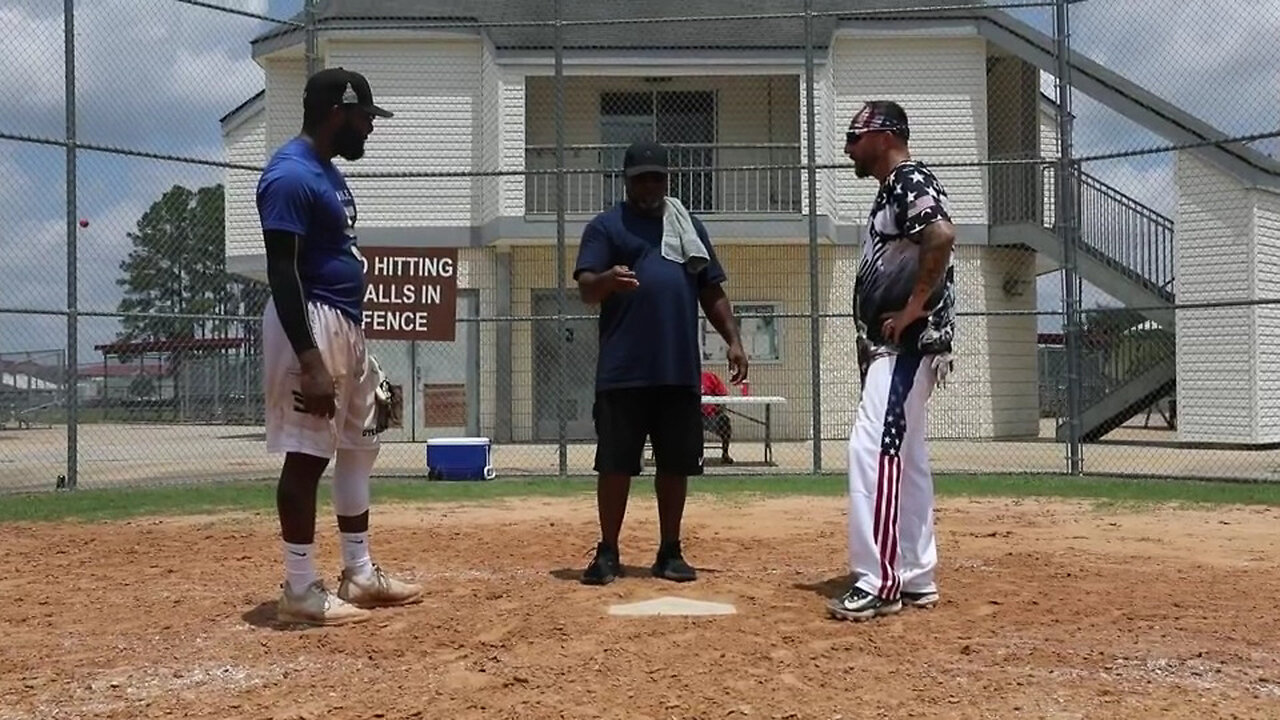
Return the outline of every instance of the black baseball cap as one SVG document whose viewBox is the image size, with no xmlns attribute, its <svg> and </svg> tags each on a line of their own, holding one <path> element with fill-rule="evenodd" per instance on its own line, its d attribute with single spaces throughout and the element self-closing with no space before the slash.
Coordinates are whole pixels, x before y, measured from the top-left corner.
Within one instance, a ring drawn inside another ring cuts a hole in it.
<svg viewBox="0 0 1280 720">
<path fill-rule="evenodd" d="M 668 174 L 668 150 L 660 144 L 652 141 L 639 141 L 630 145 L 624 155 L 624 171 L 627 178 L 643 173 L 656 172 L 664 174 Z"/>
<path fill-rule="evenodd" d="M 387 118 L 393 117 L 393 113 L 374 104 L 371 88 L 366 78 L 358 72 L 347 70 L 341 67 L 335 67 L 321 70 L 310 76 L 306 83 L 303 100 L 304 108 L 323 110 L 336 105 L 351 105 L 377 116 Z"/>
</svg>

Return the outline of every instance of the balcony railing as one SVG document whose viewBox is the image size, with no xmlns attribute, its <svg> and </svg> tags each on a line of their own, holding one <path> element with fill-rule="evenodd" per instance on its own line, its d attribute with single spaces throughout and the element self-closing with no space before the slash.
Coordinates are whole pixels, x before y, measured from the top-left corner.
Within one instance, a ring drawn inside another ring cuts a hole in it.
<svg viewBox="0 0 1280 720">
<path fill-rule="evenodd" d="M 669 191 L 696 214 L 798 214 L 802 212 L 801 170 L 793 168 L 800 164 L 801 152 L 799 144 L 675 144 L 669 145 L 671 170 Z M 565 175 L 566 214 L 594 214 L 625 199 L 625 181 L 622 172 L 622 159 L 626 145 L 566 145 L 565 166 L 570 172 Z M 556 200 L 556 174 L 532 174 L 527 176 L 525 195 L 526 213 L 530 215 L 555 214 Z M 528 146 L 526 150 L 526 168 L 530 170 L 550 170 L 555 168 L 555 146 Z M 779 165 L 794 169 L 768 169 Z"/>
</svg>

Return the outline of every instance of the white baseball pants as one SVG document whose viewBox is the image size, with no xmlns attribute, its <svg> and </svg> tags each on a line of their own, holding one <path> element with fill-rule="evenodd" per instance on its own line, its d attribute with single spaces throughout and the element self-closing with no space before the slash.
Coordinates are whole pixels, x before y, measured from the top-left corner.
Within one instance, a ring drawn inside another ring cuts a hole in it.
<svg viewBox="0 0 1280 720">
<path fill-rule="evenodd" d="M 380 446 L 380 439 L 374 432 L 376 407 L 374 394 L 379 380 L 370 363 L 362 329 L 331 306 L 312 301 L 307 304 L 310 325 L 318 348 L 328 370 L 336 382 L 336 410 L 334 418 L 324 418 L 306 413 L 301 406 L 300 365 L 277 315 L 274 302 L 267 301 L 263 315 L 263 346 L 266 444 L 268 453 L 296 452 L 332 459 L 339 450 L 377 450 Z"/>
<path fill-rule="evenodd" d="M 874 359 L 868 369 L 848 447 L 849 514 L 848 545 L 850 567 L 857 585 L 868 592 L 889 600 L 898 597 L 901 592 L 935 592 L 936 588 L 934 573 L 937 560 L 934 527 L 933 485 L 926 444 L 927 406 L 936 378 L 928 357 L 891 355 Z"/>
</svg>

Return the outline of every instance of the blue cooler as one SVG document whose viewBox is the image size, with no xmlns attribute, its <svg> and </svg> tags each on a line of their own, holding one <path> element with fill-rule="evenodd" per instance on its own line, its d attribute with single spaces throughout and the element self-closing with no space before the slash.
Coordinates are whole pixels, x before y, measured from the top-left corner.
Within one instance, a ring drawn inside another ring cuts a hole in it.
<svg viewBox="0 0 1280 720">
<path fill-rule="evenodd" d="M 489 438 L 479 437 L 449 437 L 429 439 L 426 443 L 426 460 L 428 468 L 428 478 L 434 480 L 491 480 L 497 475 L 491 464 L 491 444 Z"/>
</svg>

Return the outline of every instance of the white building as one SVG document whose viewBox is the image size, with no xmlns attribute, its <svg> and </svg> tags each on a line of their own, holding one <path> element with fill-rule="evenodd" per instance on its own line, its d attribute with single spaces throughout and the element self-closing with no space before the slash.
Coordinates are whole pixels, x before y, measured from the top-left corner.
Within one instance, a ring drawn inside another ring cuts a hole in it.
<svg viewBox="0 0 1280 720">
<path fill-rule="evenodd" d="M 620 149 L 639 133 L 676 146 L 683 165 L 725 167 L 802 163 L 807 149 L 804 31 L 800 19 L 565 26 L 565 162 L 599 172 L 567 176 L 566 265 L 556 270 L 555 175 L 350 180 L 360 209 L 359 240 L 365 246 L 459 246 L 459 316 L 502 317 L 556 314 L 557 271 L 568 277 L 583 223 L 621 194 Z M 1178 322 L 1177 355 L 1160 358 L 1087 396 L 1086 432 L 1096 436 L 1177 386 L 1181 437 L 1191 441 L 1280 441 L 1280 402 L 1267 402 L 1259 392 L 1280 379 L 1260 357 L 1280 351 L 1280 309 L 1237 309 L 1226 341 L 1221 311 L 1167 309 L 1172 301 L 1274 296 L 1280 282 L 1260 274 L 1252 252 L 1280 261 L 1280 169 L 1264 155 L 1237 146 L 1186 151 L 1179 161 L 1180 195 L 1176 222 L 1145 209 L 1119 189 L 1084 179 L 1080 271 L 1090 282 L 1171 331 Z M 377 124 L 365 158 L 348 172 L 537 170 L 554 167 L 554 39 L 550 27 L 421 29 L 422 19 L 496 21 L 549 19 L 551 4 L 503 0 L 331 0 L 320 17 L 320 64 L 359 70 L 369 78 L 378 102 L 398 115 Z M 979 8 L 923 19 L 817 17 L 814 25 L 817 162 L 840 163 L 846 124 L 864 100 L 883 97 L 901 102 L 912 119 L 914 155 L 936 164 L 1054 156 L 1057 138 L 1039 90 L 1040 73 L 1054 71 L 1053 39 L 995 9 Z M 564 366 L 570 437 L 590 436 L 595 324 L 576 320 L 564 336 L 553 322 L 461 323 L 456 343 L 381 343 L 377 351 L 392 374 L 414 389 L 403 438 L 480 432 L 502 443 L 556 439 L 556 388 Z M 728 170 L 679 174 L 672 186 L 705 222 L 729 275 L 728 293 L 740 310 L 808 314 L 808 180 L 804 171 Z M 1035 275 L 1054 268 L 1061 255 L 1052 230 L 1052 186 L 1037 166 L 938 167 L 954 204 L 961 311 L 968 313 L 1035 309 Z M 935 397 L 931 433 L 947 437 L 1010 438 L 1039 436 L 1036 320 L 1030 316 L 963 317 L 954 389 Z M 824 318 L 814 338 L 806 316 L 752 326 L 754 393 L 787 396 L 786 411 L 775 413 L 774 438 L 807 439 L 812 433 L 809 350 L 821 349 L 823 435 L 846 435 L 858 393 L 850 320 Z M 251 53 L 266 72 L 266 89 L 221 119 L 229 161 L 256 165 L 300 129 L 305 65 L 303 31 L 284 29 L 254 39 Z M 862 222 L 877 188 L 846 170 L 817 171 L 820 313 L 848 313 Z M 1072 58 L 1076 88 L 1175 142 L 1223 135 L 1087 59 Z M 229 269 L 264 280 L 264 262 L 253 197 L 256 173 L 228 171 L 226 225 Z M 689 14 L 685 2 L 601 0 L 568 5 L 576 18 L 677 17 Z M 778 11 L 765 0 L 707 0 L 698 12 L 729 15 Z M 868 6 L 869 2 L 815 0 L 815 11 Z M 590 314 L 574 297 L 569 312 Z"/>
</svg>

